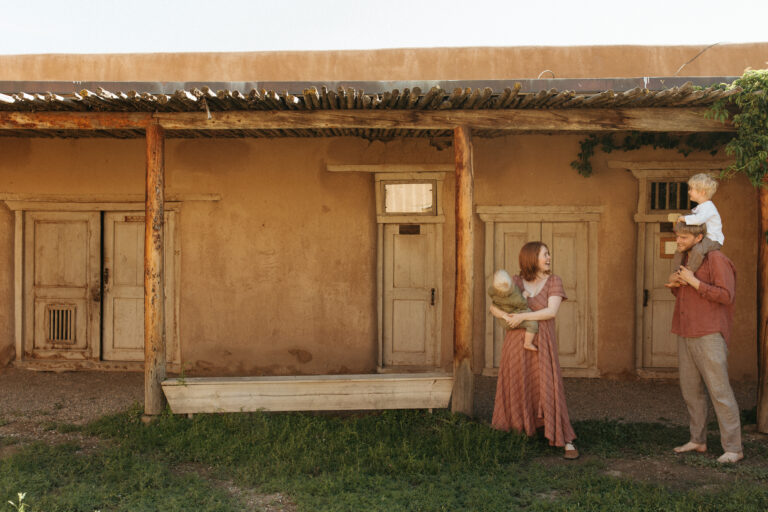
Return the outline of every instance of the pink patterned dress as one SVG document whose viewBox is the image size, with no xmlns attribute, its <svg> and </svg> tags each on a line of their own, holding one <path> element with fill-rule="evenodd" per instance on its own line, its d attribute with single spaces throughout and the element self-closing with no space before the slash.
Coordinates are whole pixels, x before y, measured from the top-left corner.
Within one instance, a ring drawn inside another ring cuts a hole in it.
<svg viewBox="0 0 768 512">
<path fill-rule="evenodd" d="M 537 429 L 543 427 L 545 436 L 551 445 L 562 447 L 576 438 L 568 414 L 555 334 L 555 319 L 539 320 L 539 332 L 534 342 L 538 347 L 538 352 L 523 349 L 525 329 L 507 330 L 502 349 L 492 423 L 493 428 L 506 431 L 513 429 L 533 436 Z M 558 296 L 567 299 L 560 277 L 551 274 L 540 292 L 535 296 L 528 298 L 529 307 L 534 311 L 547 308 L 549 296 Z M 522 291 L 523 285 L 521 277 L 516 275 L 512 278 Z"/>
</svg>

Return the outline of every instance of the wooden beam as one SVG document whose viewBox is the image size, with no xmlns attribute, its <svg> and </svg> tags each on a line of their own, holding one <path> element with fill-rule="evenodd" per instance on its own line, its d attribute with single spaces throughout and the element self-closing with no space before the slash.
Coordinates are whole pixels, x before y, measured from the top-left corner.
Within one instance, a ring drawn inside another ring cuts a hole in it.
<svg viewBox="0 0 768 512">
<path fill-rule="evenodd" d="M 473 379 L 472 364 L 473 322 L 473 297 L 474 289 L 473 266 L 474 243 L 473 220 L 473 152 L 470 128 L 462 126 L 454 129 L 454 144 L 456 183 L 455 223 L 456 227 L 456 266 L 454 324 L 454 385 L 452 397 L 452 411 L 473 416 Z"/>
<path fill-rule="evenodd" d="M 152 113 L 136 112 L 0 112 L 0 130 L 83 130 L 87 131 L 96 130 L 142 130 L 152 123 Z"/>
<path fill-rule="evenodd" d="M 456 169 L 453 164 L 358 164 L 326 164 L 326 170 L 330 172 L 353 172 L 376 173 L 413 173 L 436 172 L 452 172 Z"/>
<path fill-rule="evenodd" d="M 145 355 L 145 409 L 144 420 L 148 421 L 163 412 L 165 402 L 161 384 L 165 379 L 165 365 L 166 361 L 163 282 L 164 215 L 164 129 L 157 125 L 148 125 L 146 133 L 146 185 L 144 283 L 144 333 Z"/>
<path fill-rule="evenodd" d="M 768 177 L 759 190 L 759 229 L 758 282 L 758 374 L 757 428 L 759 432 L 768 433 Z"/>
<path fill-rule="evenodd" d="M 466 126 L 472 129 L 503 130 L 514 132 L 601 132 L 634 130 L 652 132 L 725 132 L 735 130 L 730 122 L 725 123 L 704 117 L 705 107 L 686 108 L 584 109 L 431 110 L 319 110 L 297 111 L 237 111 L 211 112 L 209 118 L 206 112 L 127 113 L 123 112 L 0 112 L 0 130 L 143 130 L 153 122 L 152 118 L 167 130 L 178 130 L 341 129 L 398 129 L 451 130 L 458 126 Z"/>
<path fill-rule="evenodd" d="M 704 117 L 705 107 L 692 108 L 576 109 L 445 110 L 439 111 L 409 110 L 328 110 L 300 111 L 239 111 L 211 112 L 211 118 L 205 113 L 157 113 L 153 115 L 167 130 L 189 130 L 322 129 L 342 128 L 372 129 L 418 129 L 443 130 L 463 126 L 473 129 L 558 132 L 603 132 L 632 130 L 652 132 L 721 132 L 734 130 L 733 125 Z"/>
</svg>

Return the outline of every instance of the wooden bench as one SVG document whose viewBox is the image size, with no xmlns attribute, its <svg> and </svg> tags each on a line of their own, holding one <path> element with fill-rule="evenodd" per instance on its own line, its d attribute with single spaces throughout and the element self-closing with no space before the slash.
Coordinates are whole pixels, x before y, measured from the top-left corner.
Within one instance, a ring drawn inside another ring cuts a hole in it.
<svg viewBox="0 0 768 512">
<path fill-rule="evenodd" d="M 254 377 L 182 378 L 167 379 L 161 385 L 173 413 L 182 414 L 228 412 L 342 410 L 444 408 L 448 406 L 453 385 L 453 375 L 445 373 L 429 373 L 425 374 L 374 374 Z"/>
</svg>

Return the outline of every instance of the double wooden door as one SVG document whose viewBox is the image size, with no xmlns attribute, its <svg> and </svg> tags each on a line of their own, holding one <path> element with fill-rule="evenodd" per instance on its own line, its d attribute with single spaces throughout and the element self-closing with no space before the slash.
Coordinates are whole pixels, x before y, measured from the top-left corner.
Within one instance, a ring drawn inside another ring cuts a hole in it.
<svg viewBox="0 0 768 512">
<path fill-rule="evenodd" d="M 144 212 L 26 212 L 24 236 L 25 242 L 24 293 L 25 324 L 24 351 L 26 357 L 49 359 L 83 359 L 113 361 L 140 361 L 144 360 L 143 327 L 143 286 Z M 167 356 L 169 361 L 177 360 L 175 300 L 175 212 L 167 212 L 166 217 L 165 271 L 165 296 Z"/>
<path fill-rule="evenodd" d="M 497 222 L 494 226 L 494 269 L 505 269 L 512 275 L 519 273 L 519 252 L 523 245 L 530 241 L 542 241 L 549 247 L 552 257 L 552 272 L 562 278 L 568 300 L 563 302 L 557 315 L 556 328 L 560 362 L 562 368 L 587 369 L 594 366 L 595 347 L 591 311 L 594 307 L 589 290 L 590 258 L 595 258 L 596 254 L 590 254 L 588 222 Z M 505 330 L 500 322 L 493 320 L 494 368 L 499 366 Z"/>
</svg>

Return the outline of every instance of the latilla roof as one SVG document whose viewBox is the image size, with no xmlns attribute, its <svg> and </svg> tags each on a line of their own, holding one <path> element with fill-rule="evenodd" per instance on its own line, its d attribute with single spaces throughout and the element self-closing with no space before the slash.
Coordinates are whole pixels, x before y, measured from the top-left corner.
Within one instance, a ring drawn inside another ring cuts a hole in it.
<svg viewBox="0 0 768 512">
<path fill-rule="evenodd" d="M 704 107 L 736 92 L 713 84 L 732 82 L 736 77 L 654 78 L 608 79 L 570 79 L 495 81 L 374 82 L 336 82 L 320 85 L 303 82 L 180 83 L 114 82 L 0 82 L 0 112 L 147 112 L 151 113 L 253 111 L 370 110 L 452 110 L 456 111 L 522 109 L 610 109 Z M 190 130 L 168 131 L 168 137 L 286 137 L 357 136 L 372 139 L 389 139 L 402 136 L 439 138 L 450 135 L 450 130 L 376 129 L 330 129 L 243 130 Z M 111 137 L 124 138 L 143 137 L 143 130 L 63 131 L 34 129 L 30 130 L 0 130 L 0 136 L 25 137 Z M 477 136 L 491 137 L 505 134 L 504 130 L 483 129 L 476 132 Z"/>
</svg>

